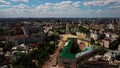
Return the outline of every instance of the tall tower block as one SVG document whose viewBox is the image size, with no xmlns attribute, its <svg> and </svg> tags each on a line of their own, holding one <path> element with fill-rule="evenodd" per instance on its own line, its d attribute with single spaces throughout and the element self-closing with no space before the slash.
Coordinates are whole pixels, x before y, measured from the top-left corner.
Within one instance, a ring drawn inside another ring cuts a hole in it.
<svg viewBox="0 0 120 68">
<path fill-rule="evenodd" d="M 116 20 L 112 19 L 112 25 L 115 25 L 115 21 Z"/>
<path fill-rule="evenodd" d="M 66 23 L 66 32 L 67 34 L 70 33 L 69 30 L 70 24 L 68 23 Z"/>
</svg>

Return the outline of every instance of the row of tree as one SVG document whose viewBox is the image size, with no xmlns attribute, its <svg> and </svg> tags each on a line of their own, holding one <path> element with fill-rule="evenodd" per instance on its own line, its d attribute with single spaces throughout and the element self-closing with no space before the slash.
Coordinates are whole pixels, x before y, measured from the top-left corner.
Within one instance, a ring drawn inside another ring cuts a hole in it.
<svg viewBox="0 0 120 68">
<path fill-rule="evenodd" d="M 120 43 L 120 38 L 118 38 L 118 39 L 114 41 L 111 43 L 109 48 L 112 50 L 114 50 L 118 49 L 118 47 Z"/>
</svg>

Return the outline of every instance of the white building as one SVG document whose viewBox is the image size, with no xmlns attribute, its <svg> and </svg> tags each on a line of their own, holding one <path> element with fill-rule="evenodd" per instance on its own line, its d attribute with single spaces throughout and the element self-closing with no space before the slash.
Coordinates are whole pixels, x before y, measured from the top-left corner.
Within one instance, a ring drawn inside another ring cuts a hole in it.
<svg viewBox="0 0 120 68">
<path fill-rule="evenodd" d="M 105 52 L 104 57 L 106 57 L 106 60 L 110 60 L 112 57 L 113 56 L 111 52 L 110 51 L 106 53 Z"/>
<path fill-rule="evenodd" d="M 76 31 L 76 35 L 82 38 L 85 38 L 86 36 L 86 34 L 85 33 L 77 32 Z"/>
<path fill-rule="evenodd" d="M 91 33 L 91 35 L 90 35 L 94 40 L 98 40 L 100 37 L 100 35 L 96 33 Z"/>
<path fill-rule="evenodd" d="M 114 29 L 115 28 L 113 24 L 112 26 L 111 22 L 108 26 L 109 29 Z"/>
<path fill-rule="evenodd" d="M 119 43 L 118 49 L 120 52 L 120 45 Z"/>
<path fill-rule="evenodd" d="M 116 57 L 116 55 L 120 54 L 120 52 L 116 50 L 117 51 L 114 50 L 115 51 L 110 50 L 112 51 L 108 51 L 108 52 L 104 54 L 104 57 L 106 57 L 106 60 L 110 61 L 111 59 Z"/>
<path fill-rule="evenodd" d="M 109 38 L 111 36 L 110 33 L 105 33 L 105 36 Z"/>
</svg>

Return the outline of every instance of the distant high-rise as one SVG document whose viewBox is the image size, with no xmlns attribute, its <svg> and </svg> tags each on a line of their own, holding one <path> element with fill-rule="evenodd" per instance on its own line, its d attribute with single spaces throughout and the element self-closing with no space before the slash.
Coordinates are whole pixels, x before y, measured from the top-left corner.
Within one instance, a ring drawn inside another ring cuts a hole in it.
<svg viewBox="0 0 120 68">
<path fill-rule="evenodd" d="M 16 26 L 15 33 L 17 35 L 23 35 L 24 33 L 20 26 Z"/>
<path fill-rule="evenodd" d="M 115 21 L 116 20 L 112 19 L 112 25 L 115 25 Z"/>
<path fill-rule="evenodd" d="M 70 33 L 69 30 L 70 24 L 68 23 L 66 23 L 66 33 Z"/>
<path fill-rule="evenodd" d="M 21 28 L 25 36 L 27 36 L 29 33 L 25 28 L 24 26 L 21 26 Z"/>
</svg>

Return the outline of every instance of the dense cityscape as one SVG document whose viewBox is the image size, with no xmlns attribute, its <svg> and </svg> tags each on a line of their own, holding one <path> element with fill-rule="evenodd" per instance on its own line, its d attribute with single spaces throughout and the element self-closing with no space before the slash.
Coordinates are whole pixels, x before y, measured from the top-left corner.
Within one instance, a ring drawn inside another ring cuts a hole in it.
<svg viewBox="0 0 120 68">
<path fill-rule="evenodd" d="M 3 68 L 118 68 L 120 64 L 120 19 L 118 18 L 1 18 L 0 21 L 0 67 Z"/>
<path fill-rule="evenodd" d="M 120 68 L 120 0 L 0 0 L 0 68 Z"/>
</svg>

